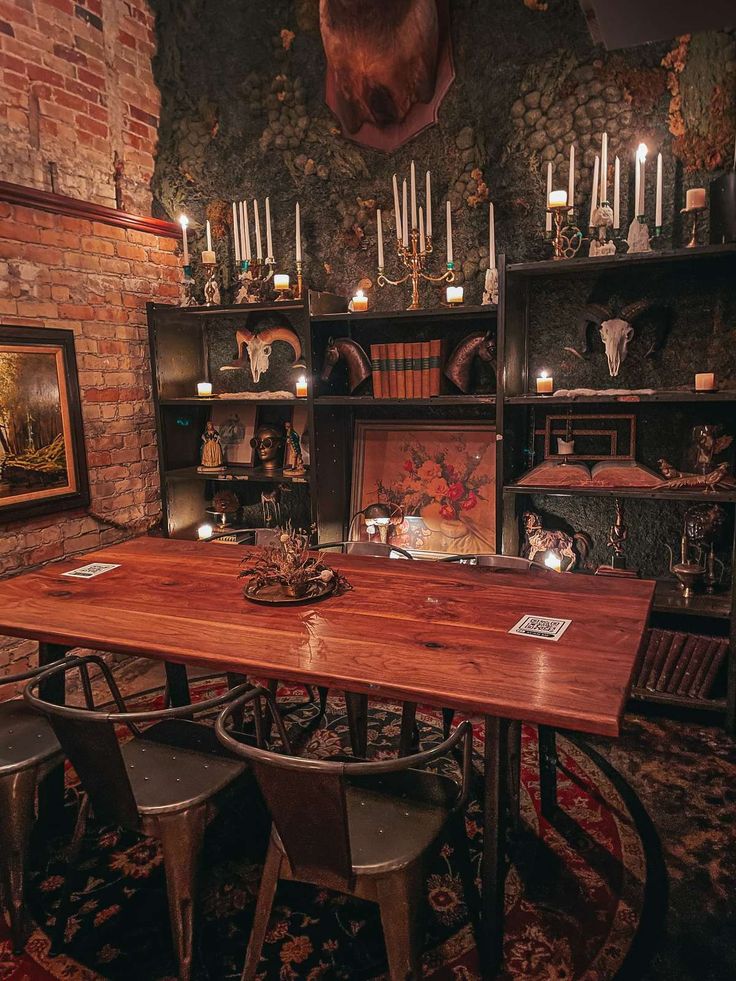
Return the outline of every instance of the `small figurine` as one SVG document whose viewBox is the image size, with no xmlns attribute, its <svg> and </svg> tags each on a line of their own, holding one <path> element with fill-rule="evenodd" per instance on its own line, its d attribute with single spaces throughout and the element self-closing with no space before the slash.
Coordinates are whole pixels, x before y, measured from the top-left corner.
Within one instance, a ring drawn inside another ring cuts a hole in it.
<svg viewBox="0 0 736 981">
<path fill-rule="evenodd" d="M 592 548 L 592 543 L 588 535 L 581 532 L 577 532 L 571 536 L 562 531 L 544 529 L 540 515 L 533 512 L 524 512 L 523 521 L 526 537 L 526 547 L 527 557 L 533 562 L 538 554 L 553 553 L 561 561 L 566 558 L 569 562 L 564 571 L 570 571 L 576 564 L 578 558 L 573 545 L 578 544 L 584 561 Z"/>
<path fill-rule="evenodd" d="M 684 473 L 675 468 L 665 459 L 660 459 L 657 465 L 665 478 L 652 489 L 702 489 L 707 493 L 712 493 L 718 490 L 733 489 L 736 484 L 728 472 L 730 466 L 725 462 L 720 464 L 708 473 Z"/>
<path fill-rule="evenodd" d="M 284 474 L 288 476 L 302 476 L 306 471 L 303 460 L 300 437 L 293 427 L 292 422 L 288 421 L 284 425 L 286 436 L 286 448 L 284 464 Z"/>
<path fill-rule="evenodd" d="M 484 289 L 482 301 L 482 305 L 497 305 L 499 300 L 499 280 L 497 268 L 490 268 L 485 271 Z"/>
<path fill-rule="evenodd" d="M 719 455 L 731 446 L 734 437 L 722 433 L 722 427 L 715 425 L 698 425 L 693 428 L 692 435 L 692 451 L 694 458 L 696 472 L 702 474 L 709 474 L 714 468 L 713 458 Z"/>
<path fill-rule="evenodd" d="M 201 438 L 202 446 L 201 465 L 197 468 L 199 472 L 221 472 L 225 470 L 222 448 L 219 433 L 211 420 L 208 420 L 205 430 Z"/>
<path fill-rule="evenodd" d="M 614 217 L 612 208 L 607 204 L 602 204 L 595 209 L 593 214 L 592 227 L 597 229 L 597 237 L 592 235 L 589 250 L 589 257 L 616 255 L 616 246 L 614 241 L 607 241 L 608 228 L 613 226 Z"/>
<path fill-rule="evenodd" d="M 651 252 L 650 240 L 648 228 L 647 224 L 640 221 L 638 217 L 634 217 L 630 225 L 627 240 L 629 254 L 636 253 L 644 253 Z"/>
</svg>

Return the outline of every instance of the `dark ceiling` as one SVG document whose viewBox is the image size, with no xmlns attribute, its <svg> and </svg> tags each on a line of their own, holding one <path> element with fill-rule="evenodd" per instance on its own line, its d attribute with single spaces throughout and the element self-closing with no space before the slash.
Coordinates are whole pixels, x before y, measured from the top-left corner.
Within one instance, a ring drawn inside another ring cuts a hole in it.
<svg viewBox="0 0 736 981">
<path fill-rule="evenodd" d="M 580 0 L 594 41 L 603 43 L 608 50 L 629 47 L 648 42 L 668 39 L 683 34 L 715 29 L 726 29 L 736 26 L 736 0 Z"/>
</svg>

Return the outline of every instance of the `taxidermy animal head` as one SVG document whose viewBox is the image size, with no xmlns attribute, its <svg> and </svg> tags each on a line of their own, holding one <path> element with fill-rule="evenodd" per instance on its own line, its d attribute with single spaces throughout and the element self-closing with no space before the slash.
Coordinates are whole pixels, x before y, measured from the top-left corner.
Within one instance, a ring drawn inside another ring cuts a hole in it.
<svg viewBox="0 0 736 981">
<path fill-rule="evenodd" d="M 476 357 L 483 363 L 493 364 L 496 351 L 495 340 L 491 332 L 474 332 L 461 340 L 454 349 L 448 359 L 444 372 L 446 377 L 465 394 L 469 393 L 471 386 L 471 373 L 473 362 Z"/>
<path fill-rule="evenodd" d="M 321 376 L 321 381 L 327 381 L 330 377 L 336 364 L 342 359 L 346 364 L 348 371 L 348 382 L 351 395 L 371 374 L 371 367 L 369 358 L 363 348 L 356 342 L 348 338 L 330 338 L 325 353 L 323 370 Z"/>
<path fill-rule="evenodd" d="M 661 349 L 664 344 L 669 324 L 669 311 L 660 305 L 648 300 L 640 300 L 617 309 L 614 304 L 589 303 L 584 309 L 579 322 L 581 338 L 580 354 L 589 353 L 588 338 L 588 329 L 590 324 L 598 325 L 600 337 L 604 345 L 610 376 L 617 377 L 621 366 L 627 356 L 628 345 L 634 334 L 634 325 L 644 314 L 656 311 L 659 315 L 655 340 L 646 357 Z"/>
<path fill-rule="evenodd" d="M 301 358 L 301 346 L 298 336 L 290 328 L 283 326 L 271 326 L 257 332 L 244 328 L 237 330 L 236 337 L 238 356 L 236 360 L 221 367 L 221 371 L 237 370 L 244 367 L 249 366 L 254 383 L 258 383 L 262 375 L 268 372 L 273 343 L 280 340 L 289 344 L 294 349 L 295 363 Z"/>
<path fill-rule="evenodd" d="M 401 122 L 415 103 L 430 101 L 434 93 L 439 43 L 438 18 L 436 0 L 320 0 L 320 28 L 329 71 L 333 72 L 342 118 L 349 133 L 355 133 L 367 122 L 380 127 Z"/>
</svg>

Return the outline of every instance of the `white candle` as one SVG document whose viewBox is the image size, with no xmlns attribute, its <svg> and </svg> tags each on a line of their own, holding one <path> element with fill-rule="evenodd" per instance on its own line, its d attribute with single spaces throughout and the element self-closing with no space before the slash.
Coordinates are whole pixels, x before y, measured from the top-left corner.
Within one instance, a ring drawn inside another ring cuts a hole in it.
<svg viewBox="0 0 736 981">
<path fill-rule="evenodd" d="M 575 173 L 575 148 L 573 143 L 570 146 L 569 165 L 568 184 L 568 206 L 571 211 L 574 210 Z"/>
<path fill-rule="evenodd" d="M 183 261 L 184 265 L 189 265 L 189 255 L 188 244 L 187 229 L 189 222 L 187 215 L 181 214 L 179 220 L 182 229 L 183 245 Z"/>
<path fill-rule="evenodd" d="M 248 225 L 248 220 L 247 201 L 240 200 L 239 204 L 241 248 L 241 259 L 247 261 L 251 259 L 250 246 L 250 239 Z"/>
<path fill-rule="evenodd" d="M 408 249 L 409 242 L 408 219 L 408 198 L 407 183 L 404 178 L 402 186 L 402 207 L 403 229 L 403 246 Z"/>
<path fill-rule="evenodd" d="M 301 232 L 300 207 L 299 202 L 296 202 L 295 211 L 295 233 L 296 255 L 296 262 L 298 263 L 302 261 Z"/>
<path fill-rule="evenodd" d="M 290 278 L 288 274 L 275 274 L 273 278 L 274 288 L 278 291 L 289 290 Z"/>
<path fill-rule="evenodd" d="M 206 231 L 207 251 L 212 252 L 211 230 L 210 221 L 206 219 Z"/>
<path fill-rule="evenodd" d="M 256 244 L 256 260 L 263 260 L 259 212 L 258 202 L 255 198 L 253 203 L 254 217 L 254 221 Z"/>
<path fill-rule="evenodd" d="M 463 303 L 464 295 L 464 291 L 462 286 L 448 286 L 446 290 L 446 299 L 448 304 L 456 305 Z"/>
<path fill-rule="evenodd" d="M 419 245 L 421 253 L 426 251 L 425 229 L 423 211 L 421 205 L 418 210 L 419 218 Z"/>
<path fill-rule="evenodd" d="M 591 206 L 589 220 L 589 227 L 594 227 L 594 214 L 597 207 L 597 197 L 600 161 L 598 156 L 596 155 L 594 163 Z"/>
<path fill-rule="evenodd" d="M 352 312 L 366 312 L 368 308 L 368 299 L 362 290 L 358 289 L 352 300 Z"/>
<path fill-rule="evenodd" d="M 295 391 L 296 397 L 303 398 L 307 397 L 307 381 L 305 376 L 301 376 L 296 380 Z"/>
<path fill-rule="evenodd" d="M 548 161 L 547 170 L 547 179 L 546 202 L 547 205 L 552 188 L 552 163 Z M 546 215 L 545 226 L 546 232 L 551 232 L 552 228 L 552 215 L 547 211 Z"/>
<path fill-rule="evenodd" d="M 212 397 L 212 384 L 209 382 L 197 382 L 197 393 L 198 397 Z"/>
<path fill-rule="evenodd" d="M 431 191 L 431 182 L 430 171 L 427 169 L 426 176 L 426 236 L 431 239 L 432 235 L 432 214 Z"/>
<path fill-rule="evenodd" d="M 642 143 L 638 146 L 637 157 L 639 164 L 639 179 L 637 203 L 637 216 L 645 216 L 645 163 L 648 150 L 646 144 Z"/>
<path fill-rule="evenodd" d="M 417 229 L 417 207 L 416 184 L 415 164 L 412 159 L 410 170 L 411 207 L 411 226 L 412 230 Z"/>
<path fill-rule="evenodd" d="M 695 373 L 695 391 L 714 391 L 716 387 L 715 373 Z"/>
<path fill-rule="evenodd" d="M 274 253 L 273 249 L 271 225 L 270 204 L 270 199 L 268 196 L 265 203 L 266 221 L 267 251 L 267 258 L 274 259 Z"/>
<path fill-rule="evenodd" d="M 401 242 L 402 238 L 402 221 L 397 178 L 396 174 L 394 174 L 392 180 L 393 187 L 394 205 L 395 218 L 396 236 L 398 242 Z"/>
<path fill-rule="evenodd" d="M 240 236 L 238 218 L 238 210 L 235 202 L 233 202 L 232 207 L 233 231 L 233 238 L 235 254 L 235 259 L 237 263 L 240 263 L 241 258 L 240 243 Z"/>
<path fill-rule="evenodd" d="M 553 394 L 553 378 L 549 376 L 546 371 L 542 371 L 540 375 L 536 379 L 536 390 L 538 394 Z"/>
<path fill-rule="evenodd" d="M 655 227 L 662 228 L 662 211 L 663 175 L 663 164 L 662 155 L 660 151 L 657 158 L 656 198 L 655 209 Z"/>
<path fill-rule="evenodd" d="M 453 261 L 452 225 L 451 212 L 451 205 L 448 199 L 446 207 L 447 244 L 447 265 L 451 264 Z"/>
<path fill-rule="evenodd" d="M 496 266 L 495 233 L 495 216 L 494 205 L 491 201 L 489 205 L 489 268 L 493 270 Z"/>
<path fill-rule="evenodd" d="M 608 202 L 607 193 L 607 177 L 608 155 L 608 140 L 607 131 L 602 134 L 601 154 L 600 177 L 600 200 L 601 204 Z"/>
<path fill-rule="evenodd" d="M 549 208 L 565 208 L 568 204 L 568 196 L 566 191 L 562 190 L 554 190 L 550 192 L 548 203 Z"/>
<path fill-rule="evenodd" d="M 635 153 L 635 182 L 634 205 L 634 211 L 635 217 L 638 213 L 640 178 L 640 172 L 638 150 Z"/>
<path fill-rule="evenodd" d="M 384 269 L 384 253 L 383 240 L 382 219 L 381 210 L 377 209 L 377 231 L 378 253 L 378 265 L 379 269 Z"/>
<path fill-rule="evenodd" d="M 691 189 L 686 192 L 686 210 L 692 210 L 705 208 L 706 202 L 706 192 L 704 188 L 694 188 L 696 189 Z"/>
<path fill-rule="evenodd" d="M 613 224 L 614 229 L 620 229 L 620 160 L 616 155 L 614 167 L 614 185 Z"/>
</svg>

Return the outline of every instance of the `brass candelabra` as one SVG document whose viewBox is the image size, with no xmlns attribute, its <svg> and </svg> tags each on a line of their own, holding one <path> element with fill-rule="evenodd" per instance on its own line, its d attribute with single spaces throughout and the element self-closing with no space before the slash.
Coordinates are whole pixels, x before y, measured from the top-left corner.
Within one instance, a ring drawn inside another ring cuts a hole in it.
<svg viewBox="0 0 736 981">
<path fill-rule="evenodd" d="M 423 251 L 419 246 L 419 231 L 415 228 L 410 231 L 410 243 L 407 247 L 397 238 L 397 253 L 399 259 L 407 271 L 406 275 L 396 280 L 391 279 L 385 275 L 384 267 L 379 267 L 377 280 L 379 287 L 390 285 L 399 286 L 411 280 L 412 290 L 412 299 L 408 309 L 413 310 L 420 309 L 419 284 L 421 280 L 436 284 L 445 283 L 452 283 L 454 279 L 454 265 L 453 261 L 448 261 L 446 270 L 443 274 L 433 275 L 426 271 L 429 256 L 433 254 L 432 240 L 431 236 L 426 236 Z"/>
</svg>

